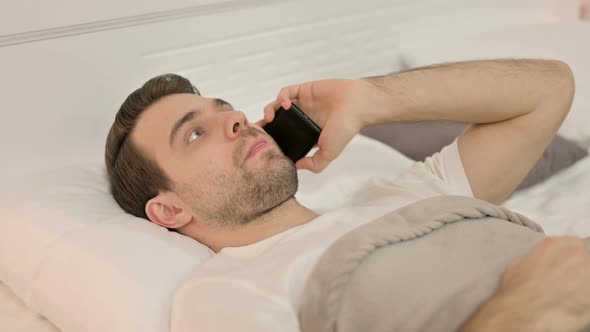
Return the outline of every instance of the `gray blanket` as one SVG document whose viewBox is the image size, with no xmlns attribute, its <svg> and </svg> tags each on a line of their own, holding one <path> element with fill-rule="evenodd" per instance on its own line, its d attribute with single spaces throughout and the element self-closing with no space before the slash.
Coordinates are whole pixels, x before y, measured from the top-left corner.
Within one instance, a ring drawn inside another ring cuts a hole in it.
<svg viewBox="0 0 590 332">
<path fill-rule="evenodd" d="M 440 196 L 423 200 L 394 211 L 350 232 L 337 241 L 323 254 L 307 280 L 299 312 L 302 331 L 310 332 L 435 331 L 455 331 L 488 298 L 493 294 L 508 262 L 527 253 L 544 236 L 542 228 L 524 216 L 480 200 L 457 196 Z"/>
</svg>

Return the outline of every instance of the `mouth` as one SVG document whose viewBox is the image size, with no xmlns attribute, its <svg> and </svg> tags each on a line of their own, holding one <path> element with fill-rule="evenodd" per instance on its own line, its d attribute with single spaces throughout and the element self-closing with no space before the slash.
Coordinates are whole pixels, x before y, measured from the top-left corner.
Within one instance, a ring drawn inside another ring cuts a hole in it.
<svg viewBox="0 0 590 332">
<path fill-rule="evenodd" d="M 256 140 L 251 146 L 245 159 L 246 160 L 250 159 L 251 158 L 255 155 L 261 150 L 269 146 L 269 144 L 267 140 L 263 138 L 259 138 L 261 139 Z"/>
</svg>

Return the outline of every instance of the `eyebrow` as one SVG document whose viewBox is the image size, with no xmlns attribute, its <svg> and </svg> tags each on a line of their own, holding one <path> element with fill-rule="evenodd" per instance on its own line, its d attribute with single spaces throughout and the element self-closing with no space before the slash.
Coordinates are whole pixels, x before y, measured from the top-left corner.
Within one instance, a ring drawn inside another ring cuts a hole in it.
<svg viewBox="0 0 590 332">
<path fill-rule="evenodd" d="M 216 105 L 217 106 L 219 107 L 228 106 L 233 109 L 233 106 L 228 102 L 222 99 L 218 98 L 215 98 L 213 99 Z"/>
<path fill-rule="evenodd" d="M 203 112 L 200 110 L 193 110 L 188 112 L 175 123 L 171 131 L 170 136 L 170 142 L 169 140 L 170 147 L 172 147 L 175 139 L 182 126 L 191 121 Z M 218 108 L 215 110 L 218 112 L 222 112 L 227 110 L 222 110 L 222 107 L 229 106 L 233 111 L 233 106 L 228 102 L 222 99 L 218 98 L 214 98 L 213 100 L 215 104 Z"/>
<path fill-rule="evenodd" d="M 201 113 L 201 111 L 199 110 L 194 110 L 188 112 L 175 123 L 170 134 L 170 141 L 169 143 L 171 148 L 173 145 L 173 143 L 181 127 L 187 123 L 191 121 Z"/>
</svg>

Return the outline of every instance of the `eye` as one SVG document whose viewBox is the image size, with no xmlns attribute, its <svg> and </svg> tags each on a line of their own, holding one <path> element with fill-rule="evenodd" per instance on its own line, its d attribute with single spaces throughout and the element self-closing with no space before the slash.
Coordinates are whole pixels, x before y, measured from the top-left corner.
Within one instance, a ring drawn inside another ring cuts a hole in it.
<svg viewBox="0 0 590 332">
<path fill-rule="evenodd" d="M 189 137 L 188 139 L 188 143 L 190 143 L 200 136 L 201 136 L 201 131 L 197 129 L 191 132 Z"/>
</svg>

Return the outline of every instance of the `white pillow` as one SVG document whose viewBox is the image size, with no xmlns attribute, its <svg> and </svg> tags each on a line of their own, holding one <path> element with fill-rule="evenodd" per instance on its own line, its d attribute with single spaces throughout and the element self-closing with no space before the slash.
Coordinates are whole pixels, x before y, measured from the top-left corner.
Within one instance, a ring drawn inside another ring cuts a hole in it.
<svg viewBox="0 0 590 332">
<path fill-rule="evenodd" d="M 169 306 L 174 289 L 200 262 L 212 256 L 212 252 L 206 247 L 189 238 L 124 213 L 113 200 L 107 189 L 107 181 L 100 166 L 72 166 L 42 172 L 12 180 L 10 184 L 4 185 L 0 194 L 0 277 L 31 309 L 44 315 L 64 332 L 85 331 L 167 331 L 169 322 Z"/>
<path fill-rule="evenodd" d="M 208 248 L 189 238 L 124 213 L 116 204 L 107 190 L 107 183 L 102 166 L 78 165 L 40 172 L 30 176 L 14 179 L 0 190 L 0 280 L 4 282 L 31 308 L 47 318 L 64 332 L 118 332 L 161 332 L 168 331 L 170 300 L 175 289 L 189 273 L 213 254 Z M 355 197 L 351 195 L 369 176 L 392 176 L 406 169 L 412 161 L 384 144 L 358 134 L 338 158 L 321 175 L 299 170 L 299 190 L 296 196 L 301 203 L 314 210 L 324 212 L 354 203 Z"/>
<path fill-rule="evenodd" d="M 439 38 L 422 43 L 417 42 L 411 46 L 406 46 L 401 48 L 402 61 L 410 67 L 418 67 L 436 63 L 450 62 L 467 60 L 499 58 L 534 58 L 557 59 L 562 60 L 569 64 L 574 74 L 576 83 L 576 92 L 570 113 L 559 131 L 564 136 L 582 143 L 587 142 L 590 138 L 590 60 L 590 48 L 587 41 L 590 36 L 590 25 L 578 22 L 558 22 L 560 23 L 532 24 L 486 32 L 471 36 Z"/>
</svg>

